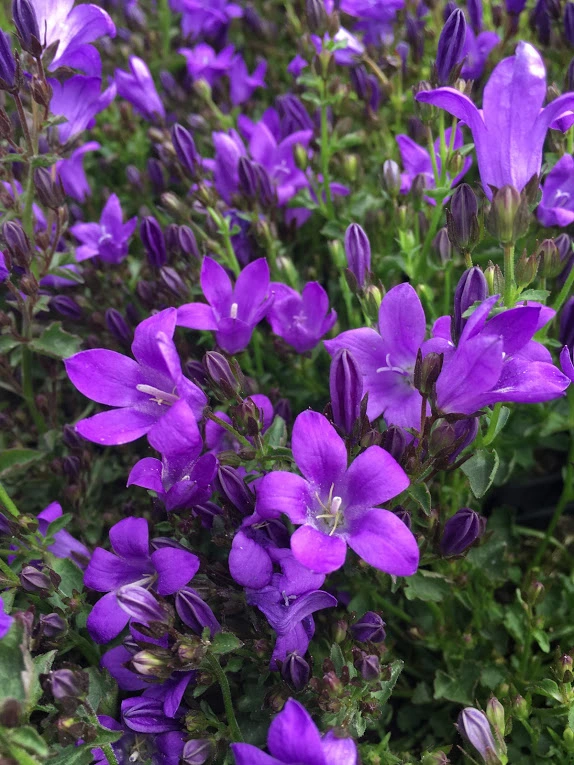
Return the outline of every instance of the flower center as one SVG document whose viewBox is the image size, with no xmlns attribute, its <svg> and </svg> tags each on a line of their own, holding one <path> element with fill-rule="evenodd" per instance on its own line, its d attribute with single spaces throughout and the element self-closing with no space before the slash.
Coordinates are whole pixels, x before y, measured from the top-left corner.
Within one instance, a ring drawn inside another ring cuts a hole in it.
<svg viewBox="0 0 574 765">
<path fill-rule="evenodd" d="M 150 400 L 160 405 L 164 404 L 170 406 L 180 399 L 176 394 L 171 393 L 167 393 L 153 386 L 145 384 L 136 384 L 136 389 L 140 392 L 150 395 Z"/>
<path fill-rule="evenodd" d="M 315 518 L 324 520 L 329 530 L 329 536 L 332 536 L 343 519 L 343 511 L 341 508 L 342 502 L 342 498 L 338 496 L 333 496 L 334 488 L 334 484 L 332 484 L 326 502 L 321 499 L 318 492 L 315 493 L 315 496 L 323 513 L 315 516 Z"/>
<path fill-rule="evenodd" d="M 404 377 L 410 377 L 412 373 L 407 370 L 400 367 L 394 366 L 392 364 L 390 356 L 390 352 L 385 358 L 386 366 L 382 366 L 376 369 L 377 373 L 388 371 L 390 371 L 400 375 Z"/>
<path fill-rule="evenodd" d="M 237 319 L 238 309 L 238 304 L 236 303 L 232 303 L 230 310 L 230 318 L 235 319 Z"/>
</svg>

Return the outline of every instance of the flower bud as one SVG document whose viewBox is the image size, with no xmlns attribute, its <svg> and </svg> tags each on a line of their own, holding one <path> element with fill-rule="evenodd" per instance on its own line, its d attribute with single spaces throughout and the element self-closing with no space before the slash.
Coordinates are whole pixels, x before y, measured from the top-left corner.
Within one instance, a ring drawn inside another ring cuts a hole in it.
<svg viewBox="0 0 574 765">
<path fill-rule="evenodd" d="M 539 255 L 538 253 L 528 256 L 526 249 L 525 249 L 519 259 L 517 260 L 515 268 L 516 281 L 519 287 L 527 287 L 534 279 L 538 271 L 539 263 Z"/>
<path fill-rule="evenodd" d="M 217 476 L 218 485 L 221 491 L 228 501 L 238 509 L 242 514 L 247 515 L 251 514 L 254 509 L 254 498 L 253 494 L 241 476 L 234 468 L 227 466 L 221 466 L 218 471 Z"/>
<path fill-rule="evenodd" d="M 374 612 L 370 611 L 362 616 L 355 624 L 349 628 L 355 640 L 362 642 L 382 643 L 386 638 L 385 623 L 380 615 Z"/>
<path fill-rule="evenodd" d="M 65 700 L 69 698 L 76 699 L 83 699 L 87 694 L 89 686 L 89 676 L 85 672 L 68 669 L 59 669 L 44 675 L 44 686 L 48 688 L 56 700 L 61 701 Z"/>
<path fill-rule="evenodd" d="M 353 66 L 350 70 L 350 77 L 352 85 L 358 97 L 362 101 L 367 102 L 370 97 L 370 86 L 367 72 L 364 66 L 361 65 L 357 66 Z"/>
<path fill-rule="evenodd" d="M 539 245 L 536 253 L 539 259 L 539 270 L 542 277 L 547 278 L 553 278 L 559 275 L 565 265 L 561 260 L 559 252 L 554 240 L 550 239 L 545 239 Z"/>
<path fill-rule="evenodd" d="M 382 436 L 381 446 L 392 455 L 397 462 L 400 462 L 404 454 L 407 444 L 406 432 L 401 428 L 397 426 L 389 426 Z"/>
<path fill-rule="evenodd" d="M 433 752 L 428 752 L 424 754 L 421 759 L 421 765 L 449 765 L 450 761 L 445 752 L 441 750 L 438 750 Z"/>
<path fill-rule="evenodd" d="M 127 614 L 137 622 L 147 625 L 152 622 L 165 622 L 167 617 L 166 611 L 155 598 L 153 594 L 144 588 L 138 585 L 131 584 L 120 587 L 116 593 L 117 603 Z"/>
<path fill-rule="evenodd" d="M 456 188 L 451 198 L 450 205 L 447 209 L 447 228 L 450 241 L 461 252 L 470 252 L 479 240 L 480 228 L 478 218 L 478 199 L 469 184 L 463 183 Z"/>
<path fill-rule="evenodd" d="M 134 655 L 129 663 L 132 671 L 145 677 L 162 678 L 166 679 L 171 676 L 172 670 L 168 665 L 172 655 L 167 651 L 161 653 L 154 649 L 154 651 L 146 650 L 139 651 Z"/>
<path fill-rule="evenodd" d="M 176 124 L 172 129 L 171 135 L 174 148 L 178 159 L 182 167 L 186 169 L 192 178 L 196 176 L 199 165 L 200 159 L 196 149 L 194 141 L 189 131 L 180 124 Z"/>
<path fill-rule="evenodd" d="M 472 708 L 465 708 L 460 714 L 457 723 L 457 727 L 462 736 L 467 739 L 472 746 L 476 749 L 486 762 L 491 755 L 496 755 L 497 749 L 488 720 L 482 711 Z"/>
<path fill-rule="evenodd" d="M 120 344 L 126 348 L 130 348 L 133 340 L 134 334 L 133 332 L 120 312 L 113 308 L 106 309 L 105 318 L 106 326 L 110 332 Z"/>
<path fill-rule="evenodd" d="M 198 259 L 200 258 L 200 254 L 195 235 L 190 227 L 183 225 L 178 227 L 178 239 L 180 248 L 183 253 L 188 256 L 192 256 Z"/>
<path fill-rule="evenodd" d="M 384 188 L 391 197 L 396 197 L 400 191 L 401 185 L 401 175 L 399 166 L 394 160 L 389 159 L 384 162 L 382 175 Z"/>
<path fill-rule="evenodd" d="M 368 655 L 363 653 L 361 657 L 357 659 L 354 663 L 355 668 L 357 669 L 364 680 L 368 682 L 378 679 L 380 675 L 380 663 L 378 657 L 374 655 Z"/>
<path fill-rule="evenodd" d="M 434 252 L 443 266 L 452 259 L 452 247 L 447 228 L 443 227 L 438 231 L 433 240 L 432 245 Z"/>
<path fill-rule="evenodd" d="M 483 273 L 479 267 L 475 266 L 465 271 L 459 281 L 455 290 L 454 301 L 454 321 L 453 332 L 455 339 L 459 338 L 463 330 L 467 320 L 463 315 L 467 310 L 477 302 L 482 302 L 488 297 L 488 287 L 486 279 Z"/>
<path fill-rule="evenodd" d="M 519 694 L 513 698 L 512 703 L 512 709 L 515 715 L 519 719 L 523 719 L 527 720 L 530 714 L 530 703 L 524 698 Z"/>
<path fill-rule="evenodd" d="M 143 219 L 140 228 L 140 235 L 147 257 L 149 264 L 154 267 L 159 268 L 166 264 L 167 260 L 167 254 L 165 241 L 162 229 L 156 219 L 152 216 L 148 216 Z"/>
<path fill-rule="evenodd" d="M 51 639 L 63 636 L 67 631 L 67 623 L 58 613 L 51 613 L 46 615 L 41 615 L 39 619 L 39 626 L 42 632 L 42 636 Z"/>
<path fill-rule="evenodd" d="M 470 23 L 475 35 L 478 35 L 482 30 L 482 19 L 483 15 L 482 0 L 467 0 L 467 10 Z"/>
<path fill-rule="evenodd" d="M 223 399 L 237 399 L 241 394 L 245 381 L 237 362 L 233 362 L 234 370 L 232 370 L 230 363 L 222 354 L 214 351 L 210 351 L 205 354 L 202 361 L 203 366 L 207 374 L 209 380 L 223 395 Z"/>
<path fill-rule="evenodd" d="M 122 719 L 125 724 L 130 730 L 141 733 L 161 733 L 176 730 L 180 730 L 180 723 L 171 718 L 166 716 L 164 712 L 164 700 L 151 697 L 140 696 L 126 699 L 121 703 L 121 709 Z"/>
<path fill-rule="evenodd" d="M 574 350 L 574 296 L 567 300 L 562 309 L 560 316 L 559 339 L 562 346 L 566 345 L 570 350 L 571 354 Z"/>
<path fill-rule="evenodd" d="M 181 277 L 174 268 L 167 266 L 163 266 L 160 270 L 160 281 L 166 286 L 168 290 L 176 296 L 183 299 L 188 296 L 188 288 Z"/>
<path fill-rule="evenodd" d="M 200 739 L 195 739 L 185 742 L 181 758 L 182 765 L 203 765 L 212 754 L 213 750 L 212 744 L 208 740 Z"/>
<path fill-rule="evenodd" d="M 503 736 L 505 728 L 505 714 L 504 707 L 496 697 L 491 697 L 487 704 L 486 711 L 486 715 L 490 723 L 495 730 L 496 731 L 500 731 Z"/>
<path fill-rule="evenodd" d="M 16 82 L 16 76 L 17 70 L 16 61 L 12 52 L 10 35 L 0 30 L 0 90 L 13 90 L 17 87 Z"/>
<path fill-rule="evenodd" d="M 287 682 L 298 692 L 302 691 L 309 681 L 311 672 L 308 662 L 296 652 L 292 652 L 287 655 L 281 667 L 281 674 L 284 680 Z"/>
<path fill-rule="evenodd" d="M 29 0 L 12 0 L 12 13 L 13 21 L 17 31 L 18 38 L 23 49 L 35 57 L 41 56 L 42 52 L 41 37 L 38 22 L 34 8 Z"/>
<path fill-rule="evenodd" d="M 19 222 L 12 220 L 4 223 L 2 227 L 2 235 L 8 251 L 16 263 L 26 270 L 32 257 L 32 249 L 28 238 L 23 228 Z"/>
<path fill-rule="evenodd" d="M 400 504 L 394 508 L 393 512 L 407 527 L 410 530 L 412 526 L 412 518 L 410 512 L 404 508 Z"/>
<path fill-rule="evenodd" d="M 571 656 L 567 654 L 561 656 L 557 663 L 556 672 L 561 683 L 571 683 L 574 678 L 574 662 Z"/>
<path fill-rule="evenodd" d="M 348 267 L 355 277 L 360 288 L 364 288 L 367 275 L 370 271 L 371 263 L 371 250 L 369 240 L 361 226 L 353 223 L 348 227 L 345 235 L 344 244 L 345 252 L 347 259 Z"/>
<path fill-rule="evenodd" d="M 331 362 L 330 375 L 330 391 L 333 421 L 346 435 L 350 435 L 354 424 L 360 415 L 361 403 L 363 395 L 363 379 L 361 371 L 351 352 L 346 349 L 341 349 L 336 354 Z"/>
<path fill-rule="evenodd" d="M 526 201 L 512 185 L 505 185 L 494 193 L 490 210 L 486 219 L 486 224 L 489 231 L 502 244 L 511 244 L 525 234 L 528 229 L 530 215 Z"/>
<path fill-rule="evenodd" d="M 52 583 L 50 577 L 32 565 L 28 565 L 22 569 L 19 576 L 22 587 L 27 591 L 33 593 L 49 593 L 52 589 Z"/>
<path fill-rule="evenodd" d="M 413 380 L 414 387 L 424 396 L 432 400 L 434 398 L 436 382 L 441 372 L 444 359 L 444 355 L 434 352 L 430 352 L 423 359 L 422 354 L 419 350 L 414 369 Z"/>
<path fill-rule="evenodd" d="M 65 200 L 65 192 L 61 180 L 59 176 L 54 180 L 50 171 L 46 168 L 35 168 L 33 177 L 34 183 L 40 202 L 49 209 L 56 210 L 64 204 Z"/>
<path fill-rule="evenodd" d="M 238 174 L 239 188 L 241 192 L 247 200 L 254 201 L 258 195 L 258 176 L 255 168 L 255 164 L 252 160 L 245 156 L 241 156 L 238 165 Z"/>
<path fill-rule="evenodd" d="M 74 299 L 66 295 L 57 295 L 50 299 L 48 304 L 50 309 L 55 311 L 65 317 L 76 320 L 80 320 L 82 317 L 82 309 Z"/>
<path fill-rule="evenodd" d="M 260 164 L 254 163 L 259 202 L 263 208 L 273 208 L 277 203 L 277 195 L 275 187 L 267 170 Z"/>
<path fill-rule="evenodd" d="M 306 0 L 306 14 L 308 26 L 311 33 L 321 36 L 326 32 L 328 20 L 327 14 L 323 0 Z"/>
<path fill-rule="evenodd" d="M 179 590 L 176 595 L 175 602 L 176 610 L 181 620 L 191 629 L 195 632 L 200 635 L 207 626 L 210 629 L 211 637 L 221 631 L 221 627 L 210 608 L 202 599 L 194 589 L 186 586 Z"/>
<path fill-rule="evenodd" d="M 435 63 L 436 73 L 439 85 L 447 85 L 454 74 L 456 65 L 460 63 L 464 50 L 464 46 L 466 35 L 466 19 L 463 11 L 457 8 L 450 15 L 444 26 L 439 38 L 436 61 Z"/>
<path fill-rule="evenodd" d="M 445 556 L 459 555 L 477 540 L 484 532 L 486 525 L 486 519 L 470 508 L 461 508 L 446 522 L 442 538 L 439 545 L 441 554 Z"/>
</svg>

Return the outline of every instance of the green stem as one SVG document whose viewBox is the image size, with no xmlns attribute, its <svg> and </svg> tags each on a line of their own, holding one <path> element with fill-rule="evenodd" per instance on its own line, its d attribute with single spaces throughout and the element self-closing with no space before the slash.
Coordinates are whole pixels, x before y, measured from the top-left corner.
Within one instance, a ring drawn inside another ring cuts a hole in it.
<svg viewBox="0 0 574 765">
<path fill-rule="evenodd" d="M 439 140 L 441 165 L 440 174 L 440 185 L 443 186 L 446 179 L 447 165 L 447 150 L 445 134 L 445 121 L 444 110 L 439 110 Z"/>
<path fill-rule="evenodd" d="M 243 738 L 235 716 L 228 679 L 217 658 L 211 654 L 207 654 L 206 658 L 206 662 L 215 675 L 219 683 L 223 698 L 225 710 L 230 731 L 234 742 L 242 742 Z"/>
<path fill-rule="evenodd" d="M 330 220 L 334 220 L 334 210 L 330 187 L 329 170 L 330 151 L 328 125 L 327 112 L 327 82 L 323 81 L 321 105 L 321 163 L 327 215 Z"/>
<path fill-rule="evenodd" d="M 12 515 L 17 518 L 21 515 L 18 509 L 7 493 L 2 483 L 0 481 L 0 500 L 4 506 L 8 511 Z"/>
<path fill-rule="evenodd" d="M 433 174 L 435 182 L 435 187 L 439 188 L 440 182 L 440 177 L 437 160 L 436 153 L 434 145 L 432 133 L 429 128 L 428 135 L 428 148 L 431 160 L 433 170 Z"/>
<path fill-rule="evenodd" d="M 161 41 L 162 55 L 165 61 L 169 56 L 170 50 L 171 11 L 169 5 L 169 0 L 160 0 L 158 8 L 158 15 Z"/>
<path fill-rule="evenodd" d="M 231 425 L 218 417 L 212 412 L 208 412 L 204 414 L 206 417 L 222 427 L 231 434 L 238 440 L 246 447 L 253 450 L 253 445 L 241 434 Z"/>
<path fill-rule="evenodd" d="M 219 232 L 224 242 L 226 264 L 233 272 L 236 278 L 238 276 L 241 270 L 231 241 L 230 226 L 229 220 L 223 217 L 219 212 L 208 206 L 207 211 L 216 224 Z"/>
<path fill-rule="evenodd" d="M 45 428 L 45 422 L 43 416 L 38 410 L 35 402 L 32 379 L 32 352 L 26 344 L 23 344 L 21 349 L 22 355 L 21 373 L 22 377 L 22 387 L 23 395 L 33 420 L 39 432 L 44 434 Z"/>
<path fill-rule="evenodd" d="M 387 611 L 392 614 L 400 618 L 404 621 L 408 623 L 412 623 L 413 619 L 410 615 L 400 608 L 396 606 L 389 601 L 383 598 L 379 598 L 377 599 L 380 604 L 382 610 Z"/>
<path fill-rule="evenodd" d="M 18 113 L 19 119 L 24 135 L 28 153 L 30 157 L 34 155 L 34 149 L 32 139 L 24 111 L 21 99 L 19 93 L 14 93 L 13 97 Z"/>
<path fill-rule="evenodd" d="M 506 244 L 504 247 L 504 277 L 505 281 L 504 292 L 504 303 L 507 308 L 513 306 L 516 289 L 514 266 L 514 253 L 515 249 L 514 244 Z"/>
<path fill-rule="evenodd" d="M 483 445 L 487 446 L 494 440 L 498 423 L 500 416 L 502 407 L 502 403 L 496 403 L 490 418 L 489 426 L 483 440 Z"/>
<path fill-rule="evenodd" d="M 447 316 L 450 312 L 450 307 L 452 284 L 452 273 L 453 261 L 449 260 L 445 265 L 444 295 L 443 296 L 443 313 Z"/>
<path fill-rule="evenodd" d="M 119 765 L 118 761 L 112 748 L 110 743 L 100 744 L 100 747 L 109 765 Z M 86 699 L 83 703 L 90 723 L 95 726 L 102 727 L 93 708 L 89 702 Z"/>
<path fill-rule="evenodd" d="M 33 212 L 34 190 L 34 180 L 32 167 L 29 164 L 24 194 L 24 208 L 22 214 L 22 222 L 25 232 L 31 241 L 34 235 L 33 224 Z"/>
</svg>

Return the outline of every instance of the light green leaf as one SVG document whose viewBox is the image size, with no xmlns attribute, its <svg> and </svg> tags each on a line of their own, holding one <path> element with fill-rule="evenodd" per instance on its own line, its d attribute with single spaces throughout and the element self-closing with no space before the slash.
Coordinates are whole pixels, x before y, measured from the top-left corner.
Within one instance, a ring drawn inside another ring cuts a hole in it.
<svg viewBox="0 0 574 765">
<path fill-rule="evenodd" d="M 45 457 L 45 453 L 29 449 L 24 449 L 14 448 L 0 451 L 0 479 L 27 466 L 34 462 L 41 460 Z"/>
<path fill-rule="evenodd" d="M 24 639 L 22 627 L 14 621 L 9 631 L 0 642 L 0 701 L 8 698 L 12 698 L 23 703 L 26 701 L 26 693 L 23 679 L 23 675 L 27 668 L 25 664 L 23 651 L 21 647 Z"/>
<path fill-rule="evenodd" d="M 451 591 L 451 587 L 447 581 L 440 575 L 432 572 L 420 571 L 413 576 L 408 578 L 405 590 L 405 595 L 408 600 L 421 600 L 429 602 L 441 602 Z"/>
<path fill-rule="evenodd" d="M 210 650 L 217 655 L 221 655 L 229 653 L 240 648 L 244 644 L 232 633 L 219 632 L 214 636 Z"/>
<path fill-rule="evenodd" d="M 492 484 L 499 466 L 499 459 L 496 451 L 489 451 L 482 449 L 476 452 L 472 457 L 463 464 L 460 468 L 469 480 L 471 490 L 477 499 L 481 497 L 488 491 Z"/>
</svg>

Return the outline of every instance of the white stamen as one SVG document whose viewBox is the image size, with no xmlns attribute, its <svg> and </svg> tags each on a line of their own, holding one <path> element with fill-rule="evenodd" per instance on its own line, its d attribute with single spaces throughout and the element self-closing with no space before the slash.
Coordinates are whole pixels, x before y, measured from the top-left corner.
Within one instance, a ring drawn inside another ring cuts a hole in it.
<svg viewBox="0 0 574 765">
<path fill-rule="evenodd" d="M 164 404 L 167 405 L 173 405 L 179 398 L 177 395 L 164 392 L 157 388 L 146 384 L 139 384 L 135 386 L 137 391 L 150 395 L 152 401 L 153 401 L 160 405 Z"/>
<path fill-rule="evenodd" d="M 238 310 L 238 304 L 234 302 L 231 306 L 230 312 L 230 316 L 233 320 L 237 318 Z"/>
</svg>

